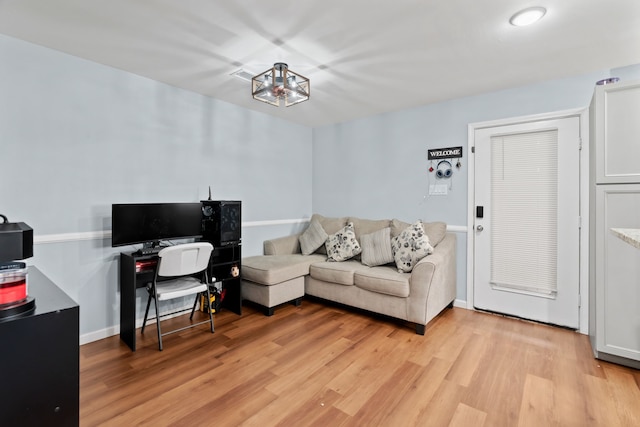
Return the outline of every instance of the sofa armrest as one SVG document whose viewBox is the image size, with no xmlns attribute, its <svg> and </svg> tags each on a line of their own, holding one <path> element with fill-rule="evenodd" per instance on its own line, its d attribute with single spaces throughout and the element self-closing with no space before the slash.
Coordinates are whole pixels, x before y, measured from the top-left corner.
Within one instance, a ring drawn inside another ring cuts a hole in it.
<svg viewBox="0 0 640 427">
<path fill-rule="evenodd" d="M 299 240 L 300 233 L 292 235 L 273 239 L 265 240 L 263 244 L 263 249 L 264 255 L 277 255 L 294 254 L 301 253 L 301 250 Z"/>
<path fill-rule="evenodd" d="M 424 326 L 456 298 L 456 235 L 452 233 L 446 233 L 445 237 L 435 248 L 433 253 L 420 260 L 412 270 L 410 281 L 410 293 L 408 301 L 408 320 Z"/>
</svg>

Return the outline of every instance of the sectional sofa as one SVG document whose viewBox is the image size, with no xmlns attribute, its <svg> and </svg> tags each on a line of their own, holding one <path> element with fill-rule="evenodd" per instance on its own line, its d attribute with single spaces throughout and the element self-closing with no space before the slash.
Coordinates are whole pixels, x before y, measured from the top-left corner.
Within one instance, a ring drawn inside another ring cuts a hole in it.
<svg viewBox="0 0 640 427">
<path fill-rule="evenodd" d="M 302 233 L 264 241 L 264 255 L 244 258 L 242 262 L 242 298 L 263 306 L 267 315 L 272 315 L 276 306 L 286 302 L 293 302 L 299 305 L 303 296 L 307 295 L 414 323 L 416 333 L 423 335 L 428 322 L 453 303 L 456 293 L 456 236 L 446 231 L 446 224 L 441 222 L 409 224 L 395 219 L 372 220 L 352 217 L 334 218 L 313 214 L 307 229 Z"/>
</svg>

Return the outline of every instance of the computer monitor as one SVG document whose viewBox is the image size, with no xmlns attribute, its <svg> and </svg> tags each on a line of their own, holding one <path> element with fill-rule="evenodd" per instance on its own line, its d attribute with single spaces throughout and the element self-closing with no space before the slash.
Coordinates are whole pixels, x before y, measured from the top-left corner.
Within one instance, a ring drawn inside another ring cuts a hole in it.
<svg viewBox="0 0 640 427">
<path fill-rule="evenodd" d="M 112 204 L 112 247 L 142 243 L 146 247 L 159 247 L 160 241 L 202 237 L 202 218 L 201 203 L 139 203 L 137 204 Z"/>
</svg>

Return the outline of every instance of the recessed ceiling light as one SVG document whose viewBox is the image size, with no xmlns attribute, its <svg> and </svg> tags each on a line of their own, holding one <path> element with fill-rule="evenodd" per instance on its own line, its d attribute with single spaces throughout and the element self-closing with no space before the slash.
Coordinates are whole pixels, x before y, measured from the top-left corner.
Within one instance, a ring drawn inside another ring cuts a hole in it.
<svg viewBox="0 0 640 427">
<path fill-rule="evenodd" d="M 511 17 L 509 21 L 512 25 L 517 26 L 524 26 L 532 24 L 538 21 L 545 15 L 546 11 L 545 7 L 532 7 L 520 11 L 515 14 Z"/>
</svg>

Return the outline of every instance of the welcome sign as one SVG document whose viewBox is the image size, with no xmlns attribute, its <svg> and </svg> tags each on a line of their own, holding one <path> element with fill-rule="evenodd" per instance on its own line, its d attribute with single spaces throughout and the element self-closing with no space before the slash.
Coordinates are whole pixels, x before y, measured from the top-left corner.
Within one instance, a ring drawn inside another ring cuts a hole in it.
<svg viewBox="0 0 640 427">
<path fill-rule="evenodd" d="M 428 160 L 444 159 L 453 158 L 462 158 L 462 146 L 456 147 L 440 148 L 436 149 L 428 150 Z"/>
</svg>

